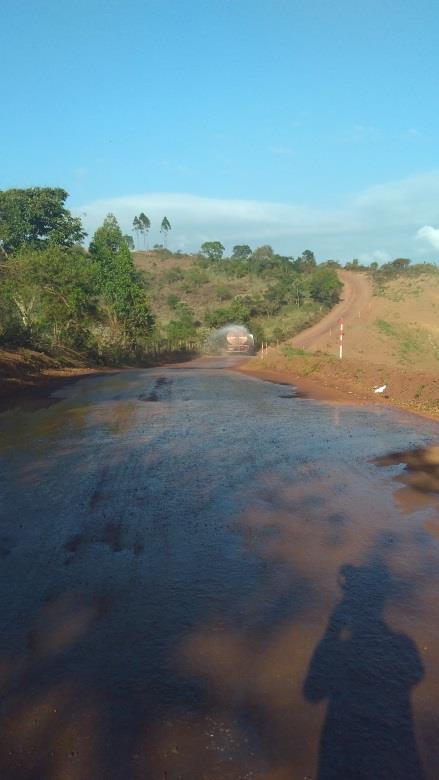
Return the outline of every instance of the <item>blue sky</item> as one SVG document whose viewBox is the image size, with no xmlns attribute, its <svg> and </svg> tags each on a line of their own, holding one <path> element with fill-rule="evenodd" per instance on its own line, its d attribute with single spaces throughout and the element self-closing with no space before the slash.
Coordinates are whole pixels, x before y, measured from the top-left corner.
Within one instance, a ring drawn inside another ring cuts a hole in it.
<svg viewBox="0 0 439 780">
<path fill-rule="evenodd" d="M 173 227 L 171 243 L 174 248 L 196 249 L 204 239 L 220 239 L 229 247 L 236 243 L 271 243 L 276 250 L 294 255 L 306 248 L 314 249 L 320 259 L 360 257 L 365 260 L 403 255 L 422 260 L 439 258 L 439 112 L 437 108 L 439 73 L 439 3 L 419 0 L 235 0 L 1 0 L 2 64 L 0 94 L 3 117 L 0 123 L 0 188 L 56 184 L 70 192 L 69 207 L 84 216 L 89 232 L 112 210 L 127 230 L 137 212 L 144 209 L 153 221 L 152 241 L 158 240 L 161 217 L 166 213 Z"/>
</svg>

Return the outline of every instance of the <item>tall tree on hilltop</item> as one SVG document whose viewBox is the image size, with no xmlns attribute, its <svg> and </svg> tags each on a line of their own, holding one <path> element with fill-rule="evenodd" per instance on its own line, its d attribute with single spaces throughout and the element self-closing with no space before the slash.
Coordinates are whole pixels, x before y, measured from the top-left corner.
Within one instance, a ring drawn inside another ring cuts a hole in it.
<svg viewBox="0 0 439 780">
<path fill-rule="evenodd" d="M 225 249 L 221 242 L 217 241 L 206 241 L 201 246 L 200 253 L 208 259 L 212 261 L 219 261 L 222 259 Z"/>
<path fill-rule="evenodd" d="M 166 247 L 167 237 L 168 233 L 172 228 L 170 223 L 167 217 L 165 216 L 162 221 L 161 226 L 160 232 L 162 233 L 163 237 L 163 242 L 165 249 Z"/>
<path fill-rule="evenodd" d="M 252 251 L 249 245 L 235 245 L 232 252 L 232 256 L 231 256 L 233 260 L 244 260 L 248 259 L 251 255 Z"/>
<path fill-rule="evenodd" d="M 139 216 L 139 221 L 142 227 L 142 231 L 144 238 L 144 248 L 147 248 L 147 240 L 148 234 L 151 224 L 149 218 L 142 212 Z"/>
<path fill-rule="evenodd" d="M 311 272 L 315 270 L 317 266 L 317 264 L 314 253 L 307 249 L 303 251 L 301 256 L 297 258 L 298 259 L 292 263 L 295 269 L 301 272 Z"/>
<path fill-rule="evenodd" d="M 136 236 L 137 244 L 139 241 L 139 233 L 141 229 L 140 221 L 138 217 L 136 216 L 135 215 L 133 222 L 133 232 L 134 232 Z"/>
</svg>

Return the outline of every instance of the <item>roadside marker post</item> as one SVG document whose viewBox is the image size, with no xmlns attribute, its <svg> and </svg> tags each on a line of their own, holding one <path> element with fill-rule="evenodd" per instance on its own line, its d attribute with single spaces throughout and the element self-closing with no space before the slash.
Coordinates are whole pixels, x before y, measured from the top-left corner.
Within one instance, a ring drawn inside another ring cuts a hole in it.
<svg viewBox="0 0 439 780">
<path fill-rule="evenodd" d="M 343 343 L 344 327 L 344 323 L 342 318 L 340 321 L 340 325 L 339 346 L 339 358 L 342 359 L 343 355 Z"/>
</svg>

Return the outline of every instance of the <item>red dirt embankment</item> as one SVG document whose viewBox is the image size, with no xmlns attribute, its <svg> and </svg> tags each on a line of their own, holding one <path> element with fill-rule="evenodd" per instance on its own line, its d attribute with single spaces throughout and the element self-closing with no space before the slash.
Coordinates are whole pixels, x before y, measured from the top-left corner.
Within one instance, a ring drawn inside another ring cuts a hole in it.
<svg viewBox="0 0 439 780">
<path fill-rule="evenodd" d="M 272 381 L 286 382 L 298 386 L 299 392 L 311 398 L 349 403 L 391 405 L 435 419 L 439 419 L 439 376 L 426 373 L 347 359 L 340 360 L 322 353 L 286 355 L 287 348 L 269 348 L 266 356 L 250 359 L 235 370 Z M 383 394 L 374 394 L 374 387 L 388 385 Z"/>
<path fill-rule="evenodd" d="M 437 279 L 396 280 L 383 297 L 374 296 L 369 278 L 364 274 L 341 271 L 339 275 L 344 285 L 341 302 L 318 323 L 278 348 L 270 347 L 265 355 L 250 360 L 237 370 L 276 381 L 286 381 L 297 386 L 301 392 L 316 399 L 359 403 L 386 404 L 439 419 L 439 363 L 434 348 L 434 316 L 427 317 L 428 305 L 434 312 L 435 300 L 429 300 L 437 288 Z M 339 322 L 342 317 L 344 321 L 345 329 L 343 360 L 339 360 Z M 381 394 L 375 394 L 373 389 L 385 385 L 387 389 Z"/>
<path fill-rule="evenodd" d="M 97 373 L 100 369 L 95 369 L 85 366 L 73 366 L 65 367 L 57 360 L 42 353 L 27 349 L 20 349 L 13 352 L 0 349 L 0 399 L 30 392 L 34 393 L 39 390 L 45 393 L 50 391 L 72 379 L 91 374 Z"/>
</svg>

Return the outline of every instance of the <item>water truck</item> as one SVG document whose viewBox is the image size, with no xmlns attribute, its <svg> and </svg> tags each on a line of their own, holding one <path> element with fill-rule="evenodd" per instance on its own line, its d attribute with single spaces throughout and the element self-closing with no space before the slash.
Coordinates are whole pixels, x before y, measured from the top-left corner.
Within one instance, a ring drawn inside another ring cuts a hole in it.
<svg viewBox="0 0 439 780">
<path fill-rule="evenodd" d="M 229 330 L 226 336 L 226 348 L 228 353 L 240 353 L 253 354 L 254 350 L 254 339 L 253 335 L 244 329 L 237 328 Z"/>
</svg>

